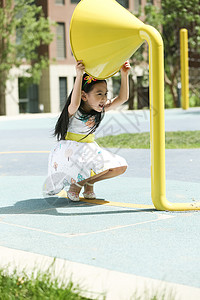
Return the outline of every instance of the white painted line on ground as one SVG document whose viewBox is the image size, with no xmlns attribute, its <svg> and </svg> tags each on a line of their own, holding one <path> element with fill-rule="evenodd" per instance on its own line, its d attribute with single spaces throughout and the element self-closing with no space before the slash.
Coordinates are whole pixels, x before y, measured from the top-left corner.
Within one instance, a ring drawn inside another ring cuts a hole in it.
<svg viewBox="0 0 200 300">
<path fill-rule="evenodd" d="M 87 236 L 101 233 L 108 232 L 125 228 L 138 226 L 141 225 L 155 222 L 160 221 L 171 218 L 173 218 L 176 216 L 172 216 L 166 215 L 167 216 L 162 216 L 158 214 L 156 219 L 140 222 L 131 224 L 114 226 L 109 228 L 107 228 L 100 230 L 88 232 L 77 233 L 73 234 L 69 233 L 59 233 L 43 230 L 42 229 L 25 226 L 3 221 L 4 220 L 0 220 L 0 224 L 2 224 L 10 226 L 28 230 L 39 232 L 56 236 L 67 238 L 73 238 L 83 236 Z"/>
<path fill-rule="evenodd" d="M 34 150 L 36 151 L 29 150 L 31 151 L 27 150 L 27 151 L 24 150 L 20 151 L 8 151 L 0 152 L 0 154 L 26 154 L 41 153 L 50 153 L 50 151 L 44 150 Z"/>
</svg>

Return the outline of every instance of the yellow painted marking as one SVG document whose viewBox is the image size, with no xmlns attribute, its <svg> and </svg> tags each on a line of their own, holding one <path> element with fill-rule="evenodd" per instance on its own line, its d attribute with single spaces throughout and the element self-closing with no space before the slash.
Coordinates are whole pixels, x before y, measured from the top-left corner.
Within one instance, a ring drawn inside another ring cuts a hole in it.
<svg viewBox="0 0 200 300">
<path fill-rule="evenodd" d="M 37 151 L 12 151 L 0 152 L 0 154 L 14 154 L 29 153 L 50 153 L 50 151 L 45 151 L 37 150 L 39 151 L 35 150 Z"/>
<path fill-rule="evenodd" d="M 153 205 L 137 204 L 129 203 L 125 203 L 110 201 L 106 201 L 102 199 L 96 199 L 92 200 L 88 199 L 80 198 L 80 201 L 86 202 L 88 203 L 102 205 L 113 206 L 129 208 L 150 208 L 154 209 L 155 207 Z"/>
<path fill-rule="evenodd" d="M 146 208 L 153 209 L 156 208 L 152 205 L 139 204 L 127 203 L 116 202 L 112 201 L 108 201 L 101 199 L 93 199 L 95 200 L 86 199 L 82 197 L 80 197 L 80 201 L 93 204 L 101 205 L 114 206 L 118 207 L 133 208 L 140 208 L 144 209 Z M 57 194 L 60 197 L 67 198 L 67 192 L 64 190 L 61 191 L 61 192 Z"/>
<path fill-rule="evenodd" d="M 61 190 L 57 195 L 58 197 L 67 198 L 69 198 L 67 196 L 67 192 L 65 190 Z"/>
</svg>

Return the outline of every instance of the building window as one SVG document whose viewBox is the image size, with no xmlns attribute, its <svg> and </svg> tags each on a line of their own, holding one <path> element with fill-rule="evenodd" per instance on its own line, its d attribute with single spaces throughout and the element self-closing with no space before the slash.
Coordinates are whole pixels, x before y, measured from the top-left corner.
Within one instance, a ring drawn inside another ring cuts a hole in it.
<svg viewBox="0 0 200 300">
<path fill-rule="evenodd" d="M 25 82 L 25 78 L 21 77 L 22 78 L 18 78 L 18 88 L 19 104 L 19 112 L 22 113 L 27 113 L 28 111 L 28 101 L 29 103 L 28 96 L 28 85 L 26 81 Z"/>
<path fill-rule="evenodd" d="M 25 54 L 22 47 L 21 48 L 22 40 L 23 32 L 23 28 L 17 28 L 16 31 L 16 56 L 18 58 L 25 58 Z"/>
<path fill-rule="evenodd" d="M 27 78 L 21 77 L 19 78 L 18 79 L 18 84 L 19 108 L 19 112 L 22 113 L 37 113 L 39 112 L 38 95 L 38 85 L 29 82 L 28 84 Z"/>
<path fill-rule="evenodd" d="M 59 83 L 60 99 L 60 108 L 61 112 L 64 107 L 66 101 L 67 93 L 67 78 L 65 77 L 59 77 Z"/>
<path fill-rule="evenodd" d="M 66 50 L 65 33 L 65 24 L 63 23 L 57 23 L 56 32 L 56 37 L 57 53 L 57 59 L 65 59 L 66 57 Z"/>
<path fill-rule="evenodd" d="M 141 5 L 141 0 L 134 0 L 134 13 L 138 13 L 139 11 L 139 9 Z"/>
<path fill-rule="evenodd" d="M 124 7 L 127 8 L 129 8 L 129 0 L 118 0 L 116 1 Z"/>
<path fill-rule="evenodd" d="M 71 0 L 71 3 L 79 3 L 81 1 L 79 0 Z"/>
<path fill-rule="evenodd" d="M 55 4 L 60 5 L 65 5 L 65 0 L 55 0 Z"/>
</svg>

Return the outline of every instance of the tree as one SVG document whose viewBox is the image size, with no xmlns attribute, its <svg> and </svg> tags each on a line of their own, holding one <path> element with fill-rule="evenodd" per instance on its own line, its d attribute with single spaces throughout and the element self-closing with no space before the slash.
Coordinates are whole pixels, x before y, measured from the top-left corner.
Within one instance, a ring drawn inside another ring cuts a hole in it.
<svg viewBox="0 0 200 300">
<path fill-rule="evenodd" d="M 145 23 L 149 24 L 153 26 L 159 31 L 160 31 L 163 38 L 164 44 L 165 68 L 165 84 L 169 87 L 173 100 L 174 106 L 177 107 L 178 101 L 177 88 L 177 84 L 180 80 L 180 49 L 179 32 L 182 27 L 188 29 L 189 39 L 189 48 L 196 52 L 196 53 L 200 53 L 200 23 L 199 4 L 199 0 L 172 0 L 162 0 L 161 3 L 162 7 L 160 9 L 149 2 L 147 4 L 145 7 L 145 17 L 146 15 Z"/>
<path fill-rule="evenodd" d="M 36 5 L 34 0 L 0 0 L 0 115 L 6 114 L 5 100 L 6 86 L 7 79 L 10 79 L 10 70 L 14 67 L 18 68 L 22 65 L 26 64 L 28 67 L 24 73 L 27 78 L 32 78 L 32 82 L 37 83 L 39 82 L 42 70 L 49 64 L 47 53 L 40 51 L 41 47 L 42 46 L 50 44 L 53 38 L 50 27 L 51 25 L 49 20 L 44 17 L 42 7 Z"/>
</svg>

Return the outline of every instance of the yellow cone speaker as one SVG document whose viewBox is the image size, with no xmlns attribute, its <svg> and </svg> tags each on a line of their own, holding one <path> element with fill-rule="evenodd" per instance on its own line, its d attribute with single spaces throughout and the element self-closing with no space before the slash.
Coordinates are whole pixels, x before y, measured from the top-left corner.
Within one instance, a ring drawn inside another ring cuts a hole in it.
<svg viewBox="0 0 200 300">
<path fill-rule="evenodd" d="M 76 7 L 73 14 L 70 25 L 70 39 L 72 51 L 76 60 L 83 60 L 87 73 L 92 76 L 99 79 L 104 79 L 109 77 L 118 72 L 123 64 L 139 47 L 144 41 L 139 34 L 139 30 L 143 28 L 144 24 L 116 1 L 114 0 L 82 0 Z"/>
</svg>

